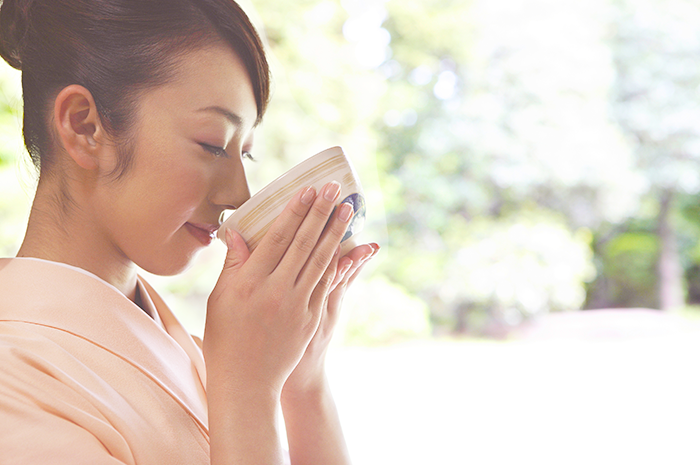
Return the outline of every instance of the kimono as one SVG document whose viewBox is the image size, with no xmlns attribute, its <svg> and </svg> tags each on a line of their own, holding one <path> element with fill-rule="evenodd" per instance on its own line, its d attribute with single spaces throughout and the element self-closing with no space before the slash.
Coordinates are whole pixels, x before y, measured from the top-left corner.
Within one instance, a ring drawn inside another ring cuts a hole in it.
<svg viewBox="0 0 700 465">
<path fill-rule="evenodd" d="M 142 278 L 137 279 L 145 309 L 139 308 L 114 287 L 92 274 L 68 265 L 30 258 L 0 259 L 0 464 L 154 464 L 209 464 L 209 450 L 204 362 L 200 348 L 180 324 L 155 291 Z"/>
</svg>

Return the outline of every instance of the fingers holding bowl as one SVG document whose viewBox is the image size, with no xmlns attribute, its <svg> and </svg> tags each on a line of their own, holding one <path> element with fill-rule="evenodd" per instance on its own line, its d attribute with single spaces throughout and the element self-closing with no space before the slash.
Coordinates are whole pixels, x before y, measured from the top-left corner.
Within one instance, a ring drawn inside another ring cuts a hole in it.
<svg viewBox="0 0 700 465">
<path fill-rule="evenodd" d="M 292 273 L 298 274 L 316 247 L 325 226 L 328 222 L 333 210 L 335 203 L 340 191 L 340 184 L 334 181 L 323 186 L 319 194 L 310 209 L 306 217 L 295 233 L 294 238 L 287 251 L 283 260 Z"/>
<path fill-rule="evenodd" d="M 338 182 L 333 181 L 324 185 L 318 192 L 312 187 L 308 187 L 296 193 L 271 225 L 252 252 L 250 266 L 256 267 L 259 274 L 266 275 L 274 273 L 298 283 L 302 275 L 307 275 L 314 287 L 325 273 L 341 241 L 346 234 L 354 213 L 353 205 L 344 202 L 336 206 L 342 188 Z"/>
<path fill-rule="evenodd" d="M 380 246 L 375 243 L 359 245 L 353 249 L 339 260 L 338 268 L 331 290 L 333 290 L 342 283 L 346 285 L 352 283 L 363 266 L 378 253 Z"/>
<path fill-rule="evenodd" d="M 319 237 L 317 237 L 313 251 L 305 257 L 298 255 L 294 249 L 290 248 L 289 257 L 291 264 L 302 265 L 298 273 L 298 282 L 302 282 L 306 285 L 313 284 L 314 286 L 325 272 L 334 256 L 339 253 L 339 245 L 345 234 L 353 214 L 352 206 L 344 203 L 335 208 L 336 195 L 333 201 L 325 200 L 331 203 L 325 207 L 330 206 L 330 219 L 319 218 L 323 224 L 316 223 L 312 225 L 315 231 L 319 231 Z M 302 225 L 301 230 L 307 225 Z"/>
<path fill-rule="evenodd" d="M 306 187 L 298 192 L 289 202 L 267 231 L 254 251 L 253 255 L 259 256 L 260 270 L 269 274 L 275 270 L 287 251 L 294 239 L 297 231 L 309 212 L 317 196 L 316 190 L 312 187 Z"/>
</svg>

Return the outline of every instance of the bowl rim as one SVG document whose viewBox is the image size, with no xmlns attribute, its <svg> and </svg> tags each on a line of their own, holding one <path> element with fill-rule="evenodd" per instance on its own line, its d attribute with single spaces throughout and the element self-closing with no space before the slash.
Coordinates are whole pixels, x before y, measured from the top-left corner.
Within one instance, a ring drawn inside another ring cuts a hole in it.
<svg viewBox="0 0 700 465">
<path fill-rule="evenodd" d="M 279 184 L 287 178 L 292 177 L 297 173 L 307 171 L 310 164 L 312 166 L 318 164 L 318 159 L 323 159 L 342 154 L 345 155 L 341 146 L 333 146 L 301 161 L 291 168 L 280 175 L 272 181 L 271 181 L 253 195 L 239 207 L 233 211 L 229 218 L 235 215 L 240 216 L 255 208 L 260 204 L 262 200 L 268 198 L 273 193 L 279 191 Z"/>
<path fill-rule="evenodd" d="M 238 221 L 260 206 L 261 203 L 271 195 L 279 191 L 282 186 L 288 182 L 286 178 L 297 178 L 299 174 L 309 170 L 309 167 L 319 164 L 321 159 L 322 160 L 340 155 L 347 156 L 341 146 L 333 146 L 315 154 L 301 161 L 268 183 L 237 208 L 232 211 L 225 220 L 221 222 L 217 235 L 221 238 L 221 233 L 226 229 L 225 225 L 233 221 Z"/>
</svg>

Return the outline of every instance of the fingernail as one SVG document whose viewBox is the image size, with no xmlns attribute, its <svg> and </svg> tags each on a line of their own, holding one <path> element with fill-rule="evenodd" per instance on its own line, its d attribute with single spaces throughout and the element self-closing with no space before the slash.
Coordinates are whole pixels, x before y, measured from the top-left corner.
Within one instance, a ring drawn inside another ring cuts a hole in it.
<svg viewBox="0 0 700 465">
<path fill-rule="evenodd" d="M 314 188 L 312 187 L 308 187 L 302 195 L 301 200 L 302 203 L 306 205 L 310 205 L 313 201 L 315 199 L 316 193 Z"/>
<path fill-rule="evenodd" d="M 342 203 L 339 209 L 338 216 L 338 218 L 343 222 L 347 222 L 349 221 L 351 217 L 353 212 L 353 208 L 350 204 L 346 203 Z"/>
<path fill-rule="evenodd" d="M 341 269 L 339 273 L 339 277 L 341 281 L 345 276 L 351 267 L 352 266 L 352 262 L 345 264 Z"/>
<path fill-rule="evenodd" d="M 340 192 L 340 185 L 337 181 L 333 181 L 327 185 L 324 192 L 324 198 L 329 201 L 334 201 L 338 196 Z"/>
</svg>

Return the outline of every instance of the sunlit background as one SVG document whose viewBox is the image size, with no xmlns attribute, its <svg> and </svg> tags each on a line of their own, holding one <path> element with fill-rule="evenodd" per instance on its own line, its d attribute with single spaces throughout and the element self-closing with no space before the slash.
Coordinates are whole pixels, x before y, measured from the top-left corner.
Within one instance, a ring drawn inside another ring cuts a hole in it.
<svg viewBox="0 0 700 465">
<path fill-rule="evenodd" d="M 252 190 L 260 188 L 297 162 L 332 145 L 343 145 L 359 172 L 368 198 L 368 223 L 361 238 L 382 244 L 380 253 L 348 295 L 329 366 L 351 450 L 357 464 L 646 463 L 697 463 L 700 403 L 694 356 L 700 348 L 696 306 L 700 301 L 700 6 L 699 0 L 301 0 L 255 0 L 243 3 L 266 37 L 273 66 L 275 95 L 256 139 L 255 162 L 247 166 Z M 13 256 L 21 242 L 36 177 L 21 146 L 21 103 L 18 73 L 4 65 L 0 70 L 0 253 Z M 207 297 L 223 264 L 224 246 L 217 242 L 182 277 L 149 277 L 193 334 L 202 334 Z"/>
</svg>

